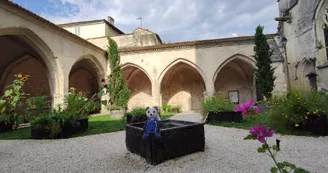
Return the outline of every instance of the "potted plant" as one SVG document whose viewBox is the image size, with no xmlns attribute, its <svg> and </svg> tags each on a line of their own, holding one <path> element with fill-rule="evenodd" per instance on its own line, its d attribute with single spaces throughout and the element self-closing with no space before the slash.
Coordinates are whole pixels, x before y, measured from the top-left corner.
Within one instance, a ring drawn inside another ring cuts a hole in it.
<svg viewBox="0 0 328 173">
<path fill-rule="evenodd" d="M 41 96 L 31 97 L 26 100 L 26 106 L 25 115 L 25 119 L 29 122 L 37 117 L 41 115 L 48 114 L 51 112 L 50 106 L 48 105 L 47 104 L 46 100 L 48 97 L 47 95 L 43 95 Z"/>
<path fill-rule="evenodd" d="M 7 89 L 1 97 L 0 100 L 0 132 L 6 132 L 17 128 L 20 122 L 22 122 L 22 118 L 20 114 L 16 113 L 16 108 L 20 107 L 22 105 L 21 101 L 24 97 L 25 94 L 22 89 L 24 85 L 26 80 L 28 79 L 28 75 L 16 74 L 18 75 L 14 75 L 15 79 L 11 85 L 7 86 Z"/>
<path fill-rule="evenodd" d="M 53 116 L 44 114 L 37 117 L 31 121 L 31 135 L 32 139 L 55 139 L 60 137 L 62 130 L 60 121 Z"/>
<path fill-rule="evenodd" d="M 74 127 L 75 131 L 83 131 L 87 130 L 88 126 L 88 122 L 90 114 L 90 113 L 99 108 L 99 103 L 97 102 L 98 98 L 98 93 L 94 94 L 90 99 L 87 98 L 85 93 L 81 92 L 77 93 L 75 88 L 70 88 L 70 92 L 66 95 L 64 100 L 65 110 L 64 110 L 69 117 L 70 121 L 67 123 L 69 123 Z"/>
<path fill-rule="evenodd" d="M 235 104 L 231 102 L 227 102 L 219 96 L 211 96 L 213 97 L 208 97 L 202 104 L 202 111 L 203 119 L 207 122 L 211 122 L 215 121 L 219 122 L 224 121 L 239 122 L 243 119 L 242 118 L 241 112 L 236 112 L 234 111 L 235 107 Z"/>
</svg>

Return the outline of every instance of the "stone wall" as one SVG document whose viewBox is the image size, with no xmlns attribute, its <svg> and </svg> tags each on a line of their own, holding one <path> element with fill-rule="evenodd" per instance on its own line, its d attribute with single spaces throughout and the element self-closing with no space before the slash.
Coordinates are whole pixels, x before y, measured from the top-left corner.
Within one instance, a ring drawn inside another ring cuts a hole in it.
<svg viewBox="0 0 328 173">
<path fill-rule="evenodd" d="M 283 17 L 283 11 L 285 11 L 285 15 L 291 17 L 291 21 L 280 22 L 280 28 L 279 32 L 282 38 L 287 38 L 287 44 L 286 48 L 290 74 L 291 84 L 295 86 L 309 87 L 309 82 L 305 75 L 306 75 L 310 72 L 317 73 L 317 84 L 320 89 L 328 89 L 328 76 L 326 68 L 328 67 L 328 63 L 325 49 L 317 49 L 319 41 L 324 45 L 326 44 L 324 39 L 323 30 L 324 25 L 328 25 L 327 16 L 328 1 L 322 0 L 300 0 L 296 1 L 295 6 L 288 6 L 288 0 L 280 0 L 279 2 L 280 16 Z M 315 63 L 311 62 L 313 58 L 317 59 Z M 312 68 L 312 66 L 316 66 L 318 68 Z M 310 64 L 303 62 L 308 61 Z"/>
<path fill-rule="evenodd" d="M 134 33 L 117 36 L 112 37 L 112 39 L 116 41 L 120 48 L 133 47 L 137 47 L 150 46 L 157 45 L 161 44 L 161 39 L 160 41 L 156 34 L 150 31 L 143 29 L 139 28 L 132 32 Z"/>
</svg>

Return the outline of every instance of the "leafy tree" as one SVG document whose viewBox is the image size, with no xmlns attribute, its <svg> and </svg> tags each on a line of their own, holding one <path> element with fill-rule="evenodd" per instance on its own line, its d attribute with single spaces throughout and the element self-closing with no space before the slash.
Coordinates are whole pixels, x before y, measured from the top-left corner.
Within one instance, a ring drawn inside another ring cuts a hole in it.
<svg viewBox="0 0 328 173">
<path fill-rule="evenodd" d="M 129 95 L 131 91 L 127 88 L 127 85 L 124 85 L 122 72 L 121 69 L 120 58 L 118 50 L 118 47 L 115 41 L 109 37 L 107 37 L 108 39 L 108 56 L 111 72 L 109 78 L 109 82 L 112 88 L 110 94 L 110 101 L 111 109 L 116 109 L 125 108 L 127 104 Z"/>
<path fill-rule="evenodd" d="M 275 68 L 272 67 L 271 54 L 272 56 L 273 51 L 270 51 L 270 49 L 269 45 L 267 41 L 266 35 L 263 34 L 263 29 L 265 28 L 259 25 L 256 29 L 255 40 L 255 44 L 254 49 L 255 53 L 254 57 L 256 61 L 256 65 L 257 69 L 255 71 L 256 78 L 257 82 L 257 86 L 259 90 L 259 92 L 267 98 L 271 98 L 273 89 L 275 88 L 274 82 L 276 78 L 274 75 Z"/>
</svg>

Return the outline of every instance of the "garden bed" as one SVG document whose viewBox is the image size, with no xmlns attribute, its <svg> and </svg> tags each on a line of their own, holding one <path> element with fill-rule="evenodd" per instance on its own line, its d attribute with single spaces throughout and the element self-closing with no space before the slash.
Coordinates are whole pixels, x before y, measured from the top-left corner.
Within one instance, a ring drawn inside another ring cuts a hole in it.
<svg viewBox="0 0 328 173">
<path fill-rule="evenodd" d="M 308 119 L 305 120 L 304 123 L 300 124 L 300 126 L 296 127 L 294 125 L 294 128 L 299 129 L 301 129 L 308 132 L 312 133 L 312 135 L 327 136 L 328 134 L 328 122 L 326 116 L 324 114 L 320 116 L 313 114 L 307 115 Z"/>
<path fill-rule="evenodd" d="M 10 121 L 9 123 L 0 122 L 0 132 L 7 132 L 13 130 L 13 125 Z"/>
<path fill-rule="evenodd" d="M 129 151 L 133 153 L 137 154 L 146 159 L 147 163 L 152 165 L 156 165 L 170 159 L 200 151 L 204 151 L 205 144 L 204 123 L 198 123 L 181 121 L 173 120 L 164 120 L 160 122 L 161 138 L 156 138 L 152 132 L 148 139 L 142 139 L 143 133 L 143 128 L 144 122 L 130 124 L 126 124 L 126 146 Z"/>
<path fill-rule="evenodd" d="M 214 122 L 241 122 L 243 118 L 242 117 L 242 113 L 240 112 L 236 112 L 230 111 L 232 112 L 209 112 L 207 118 L 207 123 Z"/>
<path fill-rule="evenodd" d="M 86 131 L 88 128 L 88 122 L 89 118 L 84 118 L 86 119 L 77 120 L 76 122 L 72 123 L 67 122 L 61 125 L 59 130 L 57 131 L 52 130 L 45 128 L 31 128 L 31 133 L 32 139 L 51 139 L 68 138 L 77 133 Z"/>
</svg>

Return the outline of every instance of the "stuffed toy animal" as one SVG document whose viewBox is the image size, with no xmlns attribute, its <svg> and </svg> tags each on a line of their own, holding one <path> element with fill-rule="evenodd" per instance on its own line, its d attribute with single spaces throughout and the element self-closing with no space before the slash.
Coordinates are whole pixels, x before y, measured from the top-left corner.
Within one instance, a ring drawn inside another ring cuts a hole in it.
<svg viewBox="0 0 328 173">
<path fill-rule="evenodd" d="M 146 110 L 147 120 L 144 124 L 143 131 L 144 129 L 144 133 L 143 138 L 145 138 L 149 137 L 150 133 L 152 132 L 154 133 L 156 138 L 160 137 L 160 130 L 159 123 L 160 119 L 159 114 L 159 110 L 157 106 L 155 106 L 151 108 L 147 107 Z"/>
</svg>

